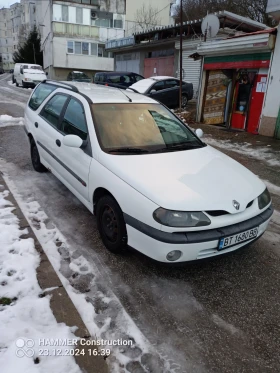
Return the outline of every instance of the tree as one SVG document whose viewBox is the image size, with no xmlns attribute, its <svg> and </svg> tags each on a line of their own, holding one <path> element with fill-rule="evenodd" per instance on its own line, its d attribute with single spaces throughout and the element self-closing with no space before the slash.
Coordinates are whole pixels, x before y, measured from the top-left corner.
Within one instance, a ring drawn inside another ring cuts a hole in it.
<svg viewBox="0 0 280 373">
<path fill-rule="evenodd" d="M 43 65 L 43 52 L 40 51 L 41 37 L 35 25 L 33 29 L 34 30 L 31 30 L 26 40 L 23 44 L 21 43 L 18 44 L 18 51 L 16 51 L 13 55 L 13 59 L 15 63 L 35 63 L 39 65 Z"/>
<path fill-rule="evenodd" d="M 210 13 L 225 10 L 232 12 L 265 24 L 269 26 L 273 26 L 273 20 L 266 15 L 267 0 L 208 0 L 207 2 L 204 0 L 183 0 L 183 21 L 193 20 L 196 19 L 200 19 L 206 16 L 207 12 Z M 179 19 L 179 5 L 175 9 L 175 17 L 178 23 Z"/>
<path fill-rule="evenodd" d="M 137 9 L 136 14 L 135 12 L 135 17 L 136 26 L 139 26 L 143 32 L 149 28 L 153 27 L 157 25 L 160 25 L 161 21 L 158 14 L 159 14 L 158 8 L 154 8 L 150 5 L 146 6 L 144 3 L 141 8 Z"/>
</svg>

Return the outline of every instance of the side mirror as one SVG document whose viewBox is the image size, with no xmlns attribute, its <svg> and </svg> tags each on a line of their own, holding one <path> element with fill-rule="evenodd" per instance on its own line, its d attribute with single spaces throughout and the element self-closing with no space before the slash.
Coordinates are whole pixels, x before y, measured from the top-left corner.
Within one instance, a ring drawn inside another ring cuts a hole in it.
<svg viewBox="0 0 280 373">
<path fill-rule="evenodd" d="M 20 68 L 20 73 L 23 74 L 23 68 Z"/>
<path fill-rule="evenodd" d="M 198 138 L 202 138 L 204 134 L 204 132 L 200 129 L 196 129 L 196 131 L 195 132 Z"/>
<path fill-rule="evenodd" d="M 83 142 L 83 140 L 79 137 L 75 135 L 66 135 L 65 137 L 64 135 L 63 141 L 62 141 L 65 146 L 76 148 L 80 148 L 82 146 Z"/>
<path fill-rule="evenodd" d="M 152 89 L 150 93 L 153 94 L 157 92 L 154 88 L 153 91 Z"/>
</svg>

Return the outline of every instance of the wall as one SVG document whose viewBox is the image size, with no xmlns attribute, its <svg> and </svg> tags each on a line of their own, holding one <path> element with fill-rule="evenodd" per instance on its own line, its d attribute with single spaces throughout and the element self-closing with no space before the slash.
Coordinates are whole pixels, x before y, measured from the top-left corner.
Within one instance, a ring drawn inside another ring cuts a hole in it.
<svg viewBox="0 0 280 373">
<path fill-rule="evenodd" d="M 273 137 L 274 135 L 277 117 L 278 115 L 280 104 L 279 85 L 280 87 L 280 68 L 279 70 L 280 62 L 280 26 L 278 26 L 278 38 L 277 36 L 275 47 L 273 59 L 271 63 L 271 67 L 270 74 L 268 81 L 267 93 L 265 99 L 259 131 L 260 134 Z"/>
<path fill-rule="evenodd" d="M 4 8 L 0 10 L 0 55 L 2 59 L 1 66 L 4 70 L 8 70 L 13 67 L 14 63 L 13 62 L 13 39 L 12 32 L 11 13 L 10 9 Z"/>
<path fill-rule="evenodd" d="M 150 4 L 153 9 L 157 8 L 159 21 L 156 25 L 150 25 L 151 28 L 157 26 L 173 25 L 174 21 L 172 17 L 170 17 L 170 4 L 173 2 L 170 0 L 139 0 L 135 1 L 131 0 L 126 0 L 126 16 L 125 35 L 127 36 L 131 35 L 136 32 L 145 31 L 136 23 L 135 16 L 137 10 L 142 8 L 144 4 L 147 8 Z"/>
<path fill-rule="evenodd" d="M 54 67 L 67 68 L 74 70 L 80 70 L 103 71 L 114 71 L 114 59 L 87 55 L 86 56 L 82 55 L 70 54 L 67 53 L 67 39 L 60 37 L 53 37 L 53 57 L 54 55 L 53 65 Z"/>
</svg>

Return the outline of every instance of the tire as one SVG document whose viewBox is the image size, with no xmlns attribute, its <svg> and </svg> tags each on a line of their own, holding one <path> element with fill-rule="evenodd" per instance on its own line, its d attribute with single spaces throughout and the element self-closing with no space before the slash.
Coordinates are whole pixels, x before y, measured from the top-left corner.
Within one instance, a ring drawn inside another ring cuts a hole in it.
<svg viewBox="0 0 280 373">
<path fill-rule="evenodd" d="M 16 87 L 19 87 L 19 85 L 17 81 L 15 81 L 16 85 Z"/>
<path fill-rule="evenodd" d="M 187 106 L 188 102 L 188 96 L 186 95 L 182 95 L 182 100 L 181 104 L 182 108 L 185 108 Z"/>
<path fill-rule="evenodd" d="M 32 140 L 31 143 L 31 159 L 34 170 L 41 173 L 47 171 L 46 167 L 40 162 L 40 156 L 38 150 L 38 149 L 34 140 Z"/>
<path fill-rule="evenodd" d="M 12 75 L 12 82 L 14 85 L 15 82 L 14 75 Z"/>
<path fill-rule="evenodd" d="M 120 253 L 124 252 L 127 246 L 127 235 L 126 226 L 124 220 L 123 214 L 119 206 L 113 197 L 108 195 L 100 198 L 97 204 L 96 212 L 98 229 L 102 240 L 106 248 L 110 251 L 114 253 Z"/>
</svg>

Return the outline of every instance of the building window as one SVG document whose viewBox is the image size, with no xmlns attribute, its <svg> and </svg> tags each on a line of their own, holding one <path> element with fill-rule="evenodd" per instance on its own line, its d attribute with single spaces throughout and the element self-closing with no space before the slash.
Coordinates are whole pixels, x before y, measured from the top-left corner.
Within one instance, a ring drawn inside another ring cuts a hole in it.
<svg viewBox="0 0 280 373">
<path fill-rule="evenodd" d="M 72 41 L 68 41 L 67 44 L 67 52 L 73 54 L 74 52 L 74 42 Z"/>
<path fill-rule="evenodd" d="M 64 22 L 68 22 L 68 6 L 62 5 L 62 21 Z"/>
<path fill-rule="evenodd" d="M 83 22 L 83 9 L 78 7 L 76 9 L 76 23 L 78 23 L 82 24 Z"/>
<path fill-rule="evenodd" d="M 97 56 L 97 54 L 98 44 L 94 43 L 91 43 L 91 55 Z"/>
<path fill-rule="evenodd" d="M 104 46 L 98 46 L 98 57 L 103 57 L 104 50 Z"/>
<path fill-rule="evenodd" d="M 82 42 L 82 54 L 85 55 L 89 55 L 89 43 L 85 42 Z"/>
<path fill-rule="evenodd" d="M 75 42 L 75 54 L 81 54 L 81 42 Z"/>
<path fill-rule="evenodd" d="M 116 18 L 114 20 L 114 28 L 121 28 L 122 30 L 123 26 L 123 22 L 122 17 L 121 15 L 116 15 Z"/>
<path fill-rule="evenodd" d="M 85 4 L 90 4 L 90 0 L 82 0 L 82 3 Z"/>
<path fill-rule="evenodd" d="M 97 5 L 98 7 L 99 3 L 99 0 L 91 0 L 91 5 Z"/>
</svg>

